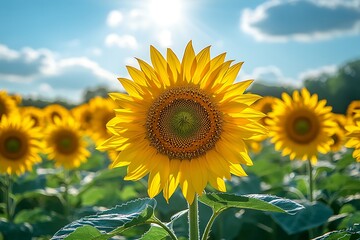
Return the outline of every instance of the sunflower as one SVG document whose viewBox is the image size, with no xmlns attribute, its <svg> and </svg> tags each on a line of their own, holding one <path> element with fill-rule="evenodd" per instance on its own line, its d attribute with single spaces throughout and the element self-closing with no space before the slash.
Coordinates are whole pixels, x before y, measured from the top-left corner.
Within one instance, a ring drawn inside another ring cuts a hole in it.
<svg viewBox="0 0 360 240">
<path fill-rule="evenodd" d="M 82 130 L 89 133 L 92 131 L 91 122 L 91 121 L 93 117 L 93 112 L 90 107 L 89 104 L 82 104 L 76 107 L 71 110 L 72 115 L 73 115 L 77 122 L 79 122 Z"/>
<path fill-rule="evenodd" d="M 360 162 L 360 121 L 356 121 L 355 124 L 356 125 L 349 125 L 345 126 L 347 132 L 346 136 L 348 139 L 345 145 L 348 148 L 354 148 L 353 155 L 353 157 L 358 161 L 356 162 Z M 360 114 L 357 114 L 356 118 L 360 119 Z"/>
<path fill-rule="evenodd" d="M 115 115 L 114 109 L 116 106 L 113 100 L 108 98 L 96 97 L 92 99 L 91 99 L 89 103 L 91 111 L 94 113 L 92 118 L 91 119 L 90 123 L 92 132 L 91 135 L 94 141 L 99 144 L 108 139 L 111 135 L 109 131 L 106 127 L 106 125 Z"/>
<path fill-rule="evenodd" d="M 231 65 L 232 61 L 225 61 L 225 52 L 210 60 L 210 47 L 205 48 L 195 55 L 191 40 L 186 48 L 181 62 L 171 49 L 167 49 L 167 60 L 162 56 L 160 52 L 151 46 L 149 51 L 153 67 L 138 58 L 140 69 L 126 66 L 132 79 L 118 78 L 128 94 L 118 93 L 109 94 L 117 103 L 116 116 L 107 124 L 112 136 L 97 148 L 101 149 L 121 151 L 111 167 L 127 166 L 127 173 L 126 180 L 138 180 L 149 174 L 148 181 L 148 193 L 151 198 L 163 191 L 164 198 L 168 200 L 179 185 L 186 200 L 191 204 L 196 194 L 201 195 L 208 183 L 220 191 L 226 191 L 224 179 L 231 179 L 231 173 L 240 176 L 247 176 L 240 164 L 252 165 L 244 140 L 265 134 L 266 130 L 259 120 L 265 115 L 249 106 L 261 97 L 251 94 L 243 94 L 247 87 L 251 84 L 252 80 L 234 83 L 242 62 Z"/>
<path fill-rule="evenodd" d="M 42 144 L 39 140 L 41 136 L 38 128 L 34 128 L 32 120 L 28 117 L 22 117 L 19 115 L 12 115 L 10 119 L 7 115 L 3 115 L 0 124 L 0 173 L 3 173 L 20 175 L 27 171 L 31 171 L 33 165 L 41 161 L 39 153 L 42 148 Z"/>
<path fill-rule="evenodd" d="M 28 107 L 24 107 L 20 108 L 21 114 L 24 116 L 29 116 L 33 121 L 33 127 L 41 127 L 39 128 L 45 127 L 45 119 L 43 110 L 40 109 L 36 107 L 30 106 L 26 106 Z"/>
<path fill-rule="evenodd" d="M 333 138 L 333 142 L 330 146 L 332 152 L 336 152 L 338 151 L 343 147 L 345 139 L 345 134 L 343 130 L 339 128 L 331 135 L 332 140 Z"/>
<path fill-rule="evenodd" d="M 333 119 L 338 126 L 341 130 L 345 131 L 345 125 L 347 125 L 348 121 L 349 121 L 347 117 L 348 116 L 346 116 L 342 114 L 333 114 Z"/>
<path fill-rule="evenodd" d="M 86 141 L 82 137 L 82 133 L 78 124 L 74 119 L 69 116 L 63 119 L 57 118 L 54 119 L 54 124 L 49 125 L 46 130 L 45 140 L 46 146 L 45 152 L 47 153 L 50 160 L 55 160 L 55 166 L 62 166 L 67 169 L 71 169 L 79 167 L 81 163 L 85 162 L 90 153 L 86 148 Z"/>
<path fill-rule="evenodd" d="M 14 101 L 12 97 L 8 95 L 5 91 L 0 91 L 0 121 L 2 117 L 2 116 L 6 115 L 7 116 L 17 112 L 18 110 L 16 102 Z"/>
<path fill-rule="evenodd" d="M 45 118 L 47 123 L 53 124 L 55 120 L 55 118 L 58 118 L 63 119 L 70 115 L 70 111 L 61 105 L 57 104 L 51 104 L 44 108 Z"/>
<path fill-rule="evenodd" d="M 267 115 L 268 113 L 272 112 L 273 108 L 273 105 L 275 98 L 270 96 L 265 96 L 254 103 L 253 106 L 255 109 L 260 111 Z M 266 122 L 269 117 L 267 116 L 261 120 L 262 122 L 265 126 L 267 125 Z"/>
<path fill-rule="evenodd" d="M 360 111 L 360 100 L 355 100 L 353 101 L 348 105 L 346 114 L 347 114 L 348 117 L 353 118 L 353 117 L 356 113 L 356 112 Z"/>
<path fill-rule="evenodd" d="M 256 154 L 260 153 L 260 152 L 262 149 L 262 145 L 261 141 L 253 140 L 244 140 L 245 143 L 247 147 L 250 151 L 251 152 L 252 152 Z"/>
<path fill-rule="evenodd" d="M 299 158 L 303 160 L 309 159 L 312 163 L 316 163 L 317 159 L 317 152 L 326 153 L 330 150 L 330 146 L 333 142 L 330 136 L 336 128 L 336 123 L 332 121 L 331 106 L 326 106 L 326 100 L 318 101 L 318 97 L 317 94 L 311 95 L 307 89 L 303 88 L 300 95 L 298 91 L 294 91 L 292 98 L 286 93 L 282 93 L 282 100 L 278 99 L 275 101 L 274 110 L 270 114 L 270 118 L 267 122 L 269 125 L 269 135 L 272 141 L 275 145 L 275 150 L 282 150 L 282 155 L 290 155 L 290 159 Z"/>
<path fill-rule="evenodd" d="M 15 102 L 17 106 L 18 105 L 21 104 L 22 100 L 22 99 L 21 95 L 17 94 L 14 94 L 10 96 Z"/>
</svg>

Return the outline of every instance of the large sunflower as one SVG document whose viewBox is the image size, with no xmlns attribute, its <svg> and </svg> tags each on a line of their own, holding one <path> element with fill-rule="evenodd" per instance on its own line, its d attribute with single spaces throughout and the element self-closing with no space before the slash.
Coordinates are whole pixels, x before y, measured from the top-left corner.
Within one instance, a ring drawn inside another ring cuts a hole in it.
<svg viewBox="0 0 360 240">
<path fill-rule="evenodd" d="M 79 167 L 81 163 L 85 162 L 90 154 L 86 147 L 86 141 L 82 137 L 82 133 L 80 130 L 80 126 L 75 122 L 73 118 L 69 117 L 63 119 L 55 118 L 54 120 L 54 124 L 49 125 L 46 131 L 45 139 L 46 147 L 45 151 L 48 155 L 48 159 L 55 160 L 55 166 L 62 166 L 67 169 L 71 169 Z"/>
<path fill-rule="evenodd" d="M 269 135 L 271 138 L 271 142 L 275 143 L 276 150 L 282 150 L 282 155 L 290 155 L 290 159 L 299 158 L 303 160 L 310 160 L 316 164 L 318 152 L 323 153 L 327 153 L 330 149 L 330 145 L 334 142 L 330 137 L 337 127 L 335 122 L 332 121 L 331 106 L 326 106 L 326 100 L 318 101 L 318 97 L 317 94 L 311 95 L 307 89 L 303 88 L 300 95 L 298 91 L 294 91 L 292 98 L 286 93 L 282 93 L 282 100 L 279 99 L 275 100 L 275 104 L 273 107 L 273 112 L 269 113 L 270 118 L 267 122 L 269 126 Z"/>
<path fill-rule="evenodd" d="M 234 83 L 242 63 L 231 65 L 232 61 L 225 61 L 225 53 L 210 59 L 210 47 L 206 47 L 197 54 L 195 54 L 191 41 L 186 48 L 181 62 L 171 49 L 167 49 L 167 60 L 151 45 L 150 52 L 153 67 L 138 58 L 140 70 L 129 66 L 127 68 L 132 79 L 118 78 L 128 94 L 114 93 L 109 95 L 117 102 L 116 116 L 107 125 L 113 136 L 98 147 L 104 149 L 121 151 L 111 167 L 127 166 L 127 173 L 126 180 L 137 180 L 149 174 L 148 183 L 148 193 L 150 197 L 154 197 L 162 190 L 167 201 L 171 196 L 179 184 L 183 194 L 189 203 L 193 202 L 195 194 L 201 195 L 208 182 L 219 191 L 226 191 L 224 179 L 230 179 L 231 173 L 240 176 L 247 176 L 240 164 L 252 165 L 252 161 L 248 155 L 244 139 L 251 139 L 265 133 L 265 128 L 258 122 L 265 114 L 248 107 L 261 97 L 243 93 L 253 80 Z"/>
<path fill-rule="evenodd" d="M 26 171 L 30 171 L 33 165 L 41 161 L 40 155 L 38 155 L 42 148 L 40 140 L 41 135 L 38 128 L 32 127 L 33 121 L 27 117 L 21 117 L 18 115 L 12 115 L 10 119 L 5 114 L 0 121 L 0 173 L 14 174 L 21 175 Z"/>
<path fill-rule="evenodd" d="M 353 155 L 353 157 L 358 161 L 356 162 L 360 162 L 360 120 L 355 122 L 355 125 L 349 125 L 345 126 L 345 127 L 347 131 L 346 137 L 347 135 L 348 139 L 345 145 L 348 148 L 354 148 Z M 360 114 L 358 114 L 356 115 L 357 119 L 360 119 Z"/>
<path fill-rule="evenodd" d="M 17 106 L 17 104 L 14 99 L 10 96 L 4 91 L 0 91 L 0 121 L 3 115 L 4 117 L 4 115 L 8 116 L 13 113 L 15 113 L 18 111 Z"/>
</svg>

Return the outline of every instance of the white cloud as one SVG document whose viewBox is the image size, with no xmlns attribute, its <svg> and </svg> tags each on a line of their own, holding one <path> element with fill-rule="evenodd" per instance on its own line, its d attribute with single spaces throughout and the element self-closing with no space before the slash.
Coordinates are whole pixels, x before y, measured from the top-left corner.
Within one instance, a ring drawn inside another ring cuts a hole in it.
<svg viewBox="0 0 360 240">
<path fill-rule="evenodd" d="M 122 13 L 120 11 L 114 10 L 112 11 L 108 14 L 107 19 L 106 21 L 108 26 L 112 27 L 116 27 L 120 25 L 122 22 L 124 17 Z"/>
<path fill-rule="evenodd" d="M 345 35 L 360 34 L 360 0 L 354 0 L 342 1 L 338 0 L 287 0 L 283 1 L 277 0 L 271 0 L 260 5 L 253 9 L 247 8 L 243 10 L 240 22 L 240 27 L 242 31 L 253 36 L 257 41 L 280 42 L 285 42 L 291 40 L 305 42 L 323 40 Z"/>
<path fill-rule="evenodd" d="M 297 88 L 302 86 L 304 80 L 309 79 L 317 79 L 324 75 L 332 75 L 336 73 L 339 67 L 335 65 L 327 65 L 312 69 L 308 69 L 301 72 L 295 77 L 290 77 L 285 75 L 280 68 L 276 66 L 271 65 L 269 66 L 262 66 L 254 68 L 251 73 L 247 73 L 243 71 L 240 72 L 237 79 L 241 80 L 250 79 L 254 79 L 258 83 L 262 83 L 267 85 L 288 86 L 297 87 Z"/>
<path fill-rule="evenodd" d="M 24 48 L 18 51 L 11 49 L 4 45 L 0 45 L 0 83 L 11 92 L 16 92 L 27 95 L 39 95 L 49 97 L 64 97 L 79 102 L 81 95 L 73 95 L 71 94 L 81 92 L 84 88 L 103 84 L 109 86 L 119 88 L 115 74 L 103 68 L 97 63 L 85 57 L 59 58 L 52 51 L 45 49 L 40 49 Z"/>
<path fill-rule="evenodd" d="M 313 79 L 318 78 L 323 75 L 332 75 L 336 73 L 338 69 L 338 66 L 334 65 L 326 65 L 328 66 L 324 66 L 314 69 L 310 69 L 303 72 L 299 74 L 299 79 L 303 80 L 308 79 Z"/>
<path fill-rule="evenodd" d="M 46 49 L 39 49 L 35 50 L 31 48 L 26 47 L 18 51 L 11 49 L 4 45 L 0 45 L 0 77 L 4 78 L 4 76 L 14 81 L 30 81 L 39 74 L 43 74 L 47 72 L 54 65 L 54 61 L 55 55 L 50 51 Z"/>
<path fill-rule="evenodd" d="M 41 92 L 45 92 L 49 94 L 50 93 L 54 93 L 54 89 L 48 84 L 47 83 L 43 83 L 39 85 L 39 91 Z"/>
<path fill-rule="evenodd" d="M 171 47 L 173 43 L 172 38 L 172 33 L 168 30 L 164 30 L 160 32 L 158 36 L 158 39 L 160 46 L 165 48 L 167 47 Z"/>
<path fill-rule="evenodd" d="M 9 60 L 13 60 L 19 57 L 19 53 L 15 51 L 8 48 L 7 46 L 3 45 L 0 44 L 0 59 Z"/>
<path fill-rule="evenodd" d="M 271 65 L 269 66 L 263 66 L 254 68 L 250 74 L 248 74 L 244 72 L 242 74 L 240 71 L 239 79 L 255 79 L 256 82 L 260 82 L 265 84 L 278 85 L 287 85 L 298 86 L 302 83 L 299 80 L 285 76 L 281 70 L 281 69 L 276 66 Z"/>
<path fill-rule="evenodd" d="M 109 47 L 116 46 L 122 48 L 127 48 L 136 49 L 138 48 L 138 44 L 136 39 L 134 36 L 126 34 L 121 36 L 114 33 L 107 35 L 105 39 L 105 44 Z"/>
</svg>

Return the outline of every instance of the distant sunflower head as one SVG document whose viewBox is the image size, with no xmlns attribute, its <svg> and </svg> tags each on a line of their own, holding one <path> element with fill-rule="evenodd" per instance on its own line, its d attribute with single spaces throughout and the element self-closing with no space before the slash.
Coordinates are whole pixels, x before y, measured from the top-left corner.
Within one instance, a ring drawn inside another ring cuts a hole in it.
<svg viewBox="0 0 360 240">
<path fill-rule="evenodd" d="M 258 110 L 262 112 L 267 115 L 273 110 L 273 105 L 275 98 L 270 96 L 265 96 L 254 103 L 253 107 Z M 269 117 L 267 116 L 261 120 L 264 125 L 266 125 L 266 122 Z"/>
<path fill-rule="evenodd" d="M 93 112 L 89 105 L 90 104 L 82 104 L 76 107 L 71 110 L 72 114 L 77 122 L 81 123 L 80 124 L 81 129 L 86 131 L 87 132 L 91 132 L 92 130 L 91 123 L 93 116 Z"/>
<path fill-rule="evenodd" d="M 20 175 L 27 171 L 31 171 L 33 165 L 41 161 L 39 154 L 42 148 L 42 145 L 40 141 L 41 136 L 38 128 L 32 127 L 32 122 L 30 118 L 26 117 L 22 117 L 19 115 L 14 115 L 10 118 L 4 115 L 0 122 L 0 173 L 3 173 Z"/>
<path fill-rule="evenodd" d="M 36 107 L 30 106 L 26 107 L 24 107 L 20 108 L 21 112 L 21 113 L 23 116 L 27 116 L 31 118 L 33 122 L 33 127 L 41 127 L 39 128 L 45 127 L 45 121 L 44 112 L 43 110 Z"/>
<path fill-rule="evenodd" d="M 56 118 L 54 124 L 49 125 L 46 130 L 45 140 L 46 146 L 46 152 L 50 160 L 54 160 L 56 166 L 62 166 L 67 169 L 71 169 L 79 167 L 81 163 L 85 162 L 90 154 L 86 147 L 86 141 L 82 137 L 82 133 L 79 125 L 75 122 L 73 118 L 68 117 L 63 119 Z"/>
<path fill-rule="evenodd" d="M 17 105 L 21 104 L 22 100 L 22 99 L 21 95 L 17 94 L 13 94 L 12 96 L 11 94 L 11 98 L 15 101 L 16 105 Z"/>
<path fill-rule="evenodd" d="M 17 104 L 11 96 L 9 95 L 4 91 L 0 91 L 0 121 L 3 115 L 4 116 L 8 116 L 14 113 L 17 113 L 18 111 Z"/>
<path fill-rule="evenodd" d="M 109 129 L 107 129 L 106 125 L 114 116 L 115 118 L 115 111 L 114 113 L 115 104 L 113 100 L 108 98 L 96 97 L 92 99 L 91 99 L 89 103 L 90 111 L 94 113 L 90 121 L 91 129 L 92 132 L 91 135 L 94 141 L 100 144 L 102 142 L 109 138 L 111 135 Z"/>
<path fill-rule="evenodd" d="M 345 126 L 346 130 L 347 130 L 346 135 L 347 139 L 348 139 L 345 145 L 348 148 L 354 148 L 353 155 L 357 162 L 360 162 L 360 121 L 356 121 L 355 124 L 356 125 L 349 125 Z M 359 117 L 360 119 L 360 116 L 358 116 Z"/>
<path fill-rule="evenodd" d="M 335 132 L 331 135 L 332 140 L 333 138 L 333 142 L 330 146 L 332 152 L 336 152 L 340 150 L 343 146 L 345 141 L 345 133 L 343 129 L 337 128 Z"/>
<path fill-rule="evenodd" d="M 348 117 L 353 118 L 357 112 L 360 112 L 360 100 L 355 100 L 353 101 L 348 105 L 346 114 L 347 114 Z"/>
<path fill-rule="evenodd" d="M 44 111 L 46 122 L 51 124 L 55 123 L 55 120 L 56 118 L 63 119 L 67 118 L 70 114 L 69 110 L 59 104 L 51 104 L 44 108 Z"/>
<path fill-rule="evenodd" d="M 246 175 L 240 164 L 252 165 L 244 140 L 252 139 L 265 134 L 266 130 L 259 121 L 265 115 L 249 106 L 261 97 L 251 94 L 243 94 L 247 87 L 251 84 L 251 80 L 234 83 L 242 63 L 231 65 L 232 61 L 225 61 L 225 53 L 210 59 L 210 47 L 206 47 L 196 55 L 191 42 L 188 43 L 181 62 L 171 49 L 167 49 L 166 60 L 158 50 L 151 46 L 150 51 L 152 66 L 139 59 L 140 69 L 128 66 L 128 70 L 132 79 L 118 78 L 128 94 L 114 93 L 109 95 L 116 101 L 115 116 L 107 125 L 112 136 L 97 148 L 119 152 L 112 167 L 128 166 L 126 180 L 137 180 L 149 174 L 148 183 L 148 193 L 150 197 L 155 197 L 162 189 L 164 197 L 167 201 L 179 185 L 185 198 L 191 204 L 196 193 L 201 195 L 208 183 L 220 191 L 226 191 L 224 179 L 230 179 L 231 173 L 241 177 Z"/>
<path fill-rule="evenodd" d="M 303 160 L 311 160 L 314 164 L 317 160 L 317 156 L 318 152 L 323 153 L 327 153 L 330 149 L 330 145 L 334 142 L 330 137 L 335 130 L 337 126 L 332 120 L 331 109 L 333 108 L 326 106 L 326 100 L 318 101 L 318 97 L 316 94 L 310 95 L 309 91 L 305 88 L 303 88 L 300 95 L 299 91 L 294 91 L 292 97 L 285 93 L 282 94 L 282 100 L 276 100 L 273 111 L 270 115 L 269 126 L 269 135 L 272 141 L 275 145 L 276 150 L 282 150 L 283 155 L 290 155 L 290 159 L 299 158 Z"/>
<path fill-rule="evenodd" d="M 333 114 L 333 119 L 334 121 L 338 126 L 341 130 L 345 131 L 345 125 L 347 125 L 348 121 L 348 120 L 347 116 L 346 116 L 342 114 Z"/>
<path fill-rule="evenodd" d="M 244 141 L 247 147 L 250 151 L 251 152 L 256 153 L 254 154 L 260 153 L 260 152 L 262 149 L 262 145 L 261 141 L 250 140 L 246 140 Z"/>
</svg>

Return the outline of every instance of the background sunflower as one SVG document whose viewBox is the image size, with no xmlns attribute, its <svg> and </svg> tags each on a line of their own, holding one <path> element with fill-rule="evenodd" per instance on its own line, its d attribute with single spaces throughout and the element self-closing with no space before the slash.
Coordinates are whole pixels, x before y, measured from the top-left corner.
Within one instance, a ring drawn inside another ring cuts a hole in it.
<svg viewBox="0 0 360 240">
<path fill-rule="evenodd" d="M 67 117 L 63 119 L 55 118 L 55 123 L 47 126 L 45 137 L 46 148 L 45 151 L 47 155 L 50 160 L 55 160 L 55 166 L 62 166 L 67 169 L 71 169 L 79 167 L 83 163 L 85 162 L 90 154 L 86 147 L 87 145 L 83 137 L 79 124 L 75 122 L 73 118 Z"/>
<path fill-rule="evenodd" d="M 42 150 L 43 146 L 40 141 L 41 135 L 38 128 L 34 128 L 32 120 L 28 117 L 22 117 L 19 115 L 13 115 L 9 119 L 5 114 L 0 121 L 0 172 L 3 173 L 20 175 L 27 171 L 31 171 L 33 165 L 41 161 L 39 154 Z"/>
<path fill-rule="evenodd" d="M 292 98 L 287 94 L 283 92 L 282 100 L 279 99 L 275 100 L 274 110 L 269 114 L 270 118 L 267 122 L 269 126 L 271 141 L 275 144 L 276 150 L 281 150 L 283 155 L 290 155 L 290 159 L 299 158 L 303 160 L 311 160 L 314 164 L 317 160 L 318 152 L 326 154 L 330 149 L 330 145 L 334 142 L 330 137 L 336 128 L 336 124 L 332 119 L 331 111 L 332 107 L 326 106 L 326 100 L 317 101 L 319 100 L 317 94 L 311 95 L 307 89 L 303 88 L 300 95 L 299 91 L 294 91 Z"/>
</svg>

